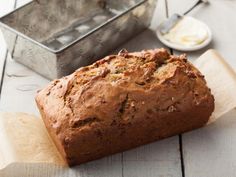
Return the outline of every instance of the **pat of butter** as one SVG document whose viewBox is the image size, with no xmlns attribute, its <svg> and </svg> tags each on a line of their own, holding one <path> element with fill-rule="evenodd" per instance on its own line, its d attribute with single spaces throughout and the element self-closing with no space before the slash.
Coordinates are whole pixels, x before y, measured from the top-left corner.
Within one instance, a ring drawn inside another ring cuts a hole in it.
<svg viewBox="0 0 236 177">
<path fill-rule="evenodd" d="M 180 45 L 189 46 L 194 46 L 202 44 L 209 36 L 207 28 L 205 24 L 198 20 L 191 17 L 183 17 L 167 34 L 163 35 L 164 38 L 170 42 L 173 43 Z"/>
</svg>

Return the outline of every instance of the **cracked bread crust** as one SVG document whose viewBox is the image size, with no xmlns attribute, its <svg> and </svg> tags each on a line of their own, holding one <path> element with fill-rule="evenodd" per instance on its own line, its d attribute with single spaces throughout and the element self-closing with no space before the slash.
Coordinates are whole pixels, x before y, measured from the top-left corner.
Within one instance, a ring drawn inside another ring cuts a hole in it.
<svg viewBox="0 0 236 177">
<path fill-rule="evenodd" d="M 164 49 L 156 49 L 132 53 L 123 50 L 117 55 L 112 55 L 98 61 L 91 65 L 79 69 L 69 76 L 53 81 L 45 88 L 38 93 L 36 97 L 37 104 L 45 124 L 49 132 L 57 147 L 67 162 L 70 166 L 79 164 L 142 145 L 160 139 L 171 136 L 201 127 L 205 125 L 214 109 L 214 98 L 206 84 L 204 77 L 193 65 L 188 62 L 185 55 L 175 56 L 170 54 Z"/>
</svg>

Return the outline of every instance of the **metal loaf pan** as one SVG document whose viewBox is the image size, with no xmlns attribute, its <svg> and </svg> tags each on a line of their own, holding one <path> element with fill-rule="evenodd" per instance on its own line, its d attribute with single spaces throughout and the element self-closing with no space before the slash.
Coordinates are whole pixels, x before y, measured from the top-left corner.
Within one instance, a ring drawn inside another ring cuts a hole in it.
<svg viewBox="0 0 236 177">
<path fill-rule="evenodd" d="M 49 79 L 59 78 L 71 73 L 80 67 L 90 64 L 97 59 L 105 55 L 133 36 L 139 33 L 149 26 L 156 4 L 156 0 L 59 0 L 38 0 L 29 3 L 5 16 L 0 19 L 0 27 L 4 35 L 9 51 L 14 59 Z"/>
</svg>

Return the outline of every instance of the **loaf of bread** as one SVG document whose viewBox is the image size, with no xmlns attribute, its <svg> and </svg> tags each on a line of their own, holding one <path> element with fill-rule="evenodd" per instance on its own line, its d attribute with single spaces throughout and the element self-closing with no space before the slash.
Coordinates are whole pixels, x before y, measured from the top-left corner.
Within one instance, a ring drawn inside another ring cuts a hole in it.
<svg viewBox="0 0 236 177">
<path fill-rule="evenodd" d="M 198 128 L 205 125 L 214 109 L 214 98 L 206 84 L 204 77 L 193 65 L 188 62 L 185 55 L 175 56 L 170 54 L 164 49 L 155 49 L 132 53 L 123 50 L 117 55 L 108 56 L 98 61 L 91 65 L 79 69 L 72 74 L 66 77 L 52 81 L 47 87 L 38 92 L 36 99 L 37 104 L 48 131 L 62 155 L 70 166 L 79 164 L 132 148 L 164 138 Z"/>
</svg>

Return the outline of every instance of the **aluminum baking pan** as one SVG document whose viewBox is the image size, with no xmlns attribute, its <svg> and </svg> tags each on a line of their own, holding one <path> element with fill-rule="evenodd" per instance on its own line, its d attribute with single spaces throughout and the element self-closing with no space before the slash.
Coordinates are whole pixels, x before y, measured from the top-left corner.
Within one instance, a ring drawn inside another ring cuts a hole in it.
<svg viewBox="0 0 236 177">
<path fill-rule="evenodd" d="M 79 67 L 87 65 L 93 62 L 94 60 L 104 56 L 124 42 L 142 31 L 149 26 L 156 4 L 156 0 L 77 0 L 38 0 L 29 3 L 5 16 L 0 19 L 0 27 L 2 31 L 10 53 L 15 60 L 23 64 L 42 75 L 50 79 L 59 78 L 72 72 Z"/>
</svg>

